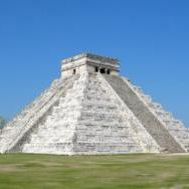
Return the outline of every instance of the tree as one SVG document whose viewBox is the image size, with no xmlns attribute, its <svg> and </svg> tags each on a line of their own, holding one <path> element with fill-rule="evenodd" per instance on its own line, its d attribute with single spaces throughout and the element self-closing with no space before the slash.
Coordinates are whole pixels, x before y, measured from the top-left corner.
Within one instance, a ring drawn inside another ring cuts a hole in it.
<svg viewBox="0 0 189 189">
<path fill-rule="evenodd" d="M 6 120 L 2 117 L 0 115 L 0 128 L 1 128 L 6 124 Z"/>
</svg>

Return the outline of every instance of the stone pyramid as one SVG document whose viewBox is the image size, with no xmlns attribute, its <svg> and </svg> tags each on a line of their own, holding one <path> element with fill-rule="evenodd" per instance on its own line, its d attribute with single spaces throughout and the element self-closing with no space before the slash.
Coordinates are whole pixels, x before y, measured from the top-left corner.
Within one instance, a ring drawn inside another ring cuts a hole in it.
<svg viewBox="0 0 189 189">
<path fill-rule="evenodd" d="M 161 105 L 152 102 L 151 98 L 143 93 L 140 88 L 136 87 L 126 78 L 119 76 L 119 62 L 115 59 L 89 54 L 82 54 L 63 61 L 61 69 L 62 75 L 60 79 L 54 81 L 50 87 L 39 97 L 1 130 L 0 139 L 0 153 L 20 152 L 27 153 L 68 154 L 66 155 L 83 154 L 115 154 L 138 153 L 183 153 L 189 151 L 189 132 L 180 121 L 174 119 L 172 115 L 164 110 Z"/>
</svg>

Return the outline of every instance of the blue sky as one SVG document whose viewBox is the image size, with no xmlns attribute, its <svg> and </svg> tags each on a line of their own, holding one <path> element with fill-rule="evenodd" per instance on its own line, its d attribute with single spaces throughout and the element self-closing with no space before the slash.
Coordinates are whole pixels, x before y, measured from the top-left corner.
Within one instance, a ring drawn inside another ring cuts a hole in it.
<svg viewBox="0 0 189 189">
<path fill-rule="evenodd" d="M 0 84 L 1 88 L 0 95 L 0 115 L 10 119 L 22 109 L 27 104 L 40 94 L 43 90 L 49 86 L 52 81 L 60 76 L 60 61 L 64 58 L 83 52 L 88 52 L 115 57 L 121 60 L 121 73 L 143 88 L 146 93 L 151 95 L 155 101 L 161 102 L 164 107 L 189 126 L 189 105 L 188 101 L 189 93 L 189 72 L 189 1 L 185 0 L 79 0 L 0 0 Z"/>
</svg>

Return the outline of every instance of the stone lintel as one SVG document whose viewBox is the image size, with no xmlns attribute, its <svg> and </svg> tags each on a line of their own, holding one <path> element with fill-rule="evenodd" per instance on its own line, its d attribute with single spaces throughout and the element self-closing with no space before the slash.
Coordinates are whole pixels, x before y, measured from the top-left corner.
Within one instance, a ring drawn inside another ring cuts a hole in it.
<svg viewBox="0 0 189 189">
<path fill-rule="evenodd" d="M 96 62 L 96 61 L 100 62 L 99 61 L 102 63 L 108 63 L 106 62 L 113 64 L 119 64 L 119 63 L 118 59 L 113 58 L 104 56 L 97 55 L 88 53 L 84 53 L 82 54 L 81 54 L 74 56 L 70 58 L 64 59 L 62 62 L 62 64 L 65 64 L 73 62 L 80 60 L 84 58 L 90 59 Z"/>
</svg>

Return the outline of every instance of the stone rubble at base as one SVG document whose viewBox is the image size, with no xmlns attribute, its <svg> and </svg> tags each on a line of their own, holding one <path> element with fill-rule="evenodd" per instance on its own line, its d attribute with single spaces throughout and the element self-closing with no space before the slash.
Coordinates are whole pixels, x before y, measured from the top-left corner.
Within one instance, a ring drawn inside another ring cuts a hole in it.
<svg viewBox="0 0 189 189">
<path fill-rule="evenodd" d="M 148 95 L 145 95 L 139 87 L 135 86 L 126 78 L 119 76 L 119 64 L 117 59 L 90 54 L 82 54 L 63 61 L 61 70 L 62 74 L 61 78 L 53 82 L 50 88 L 45 91 L 31 104 L 1 130 L 0 137 L 0 153 L 22 152 L 27 153 L 62 154 L 68 155 L 81 154 L 116 154 L 139 153 L 182 153 L 189 152 L 189 131 L 181 122 L 177 120 L 169 113 L 164 110 L 158 103 L 154 103 Z"/>
</svg>

